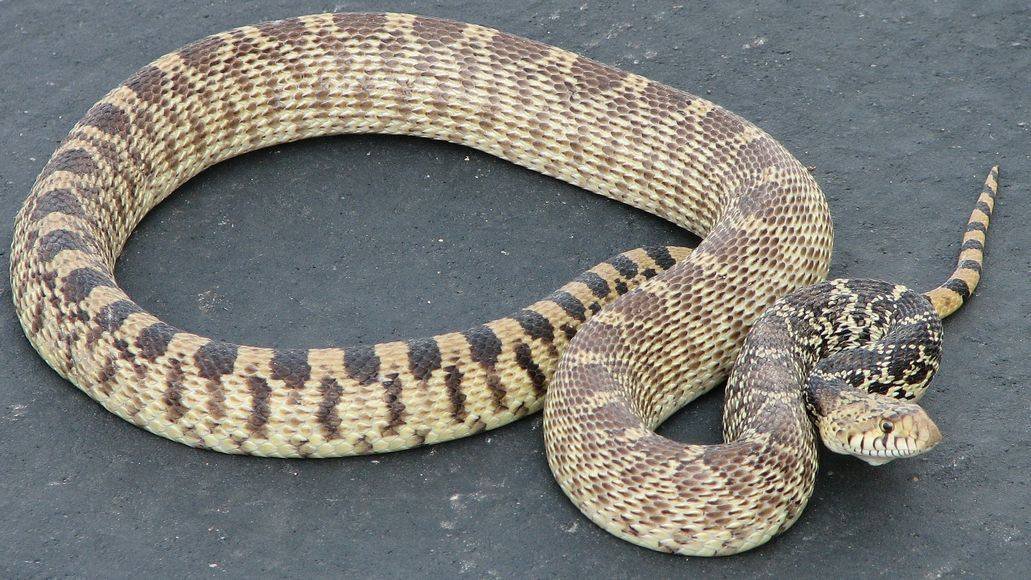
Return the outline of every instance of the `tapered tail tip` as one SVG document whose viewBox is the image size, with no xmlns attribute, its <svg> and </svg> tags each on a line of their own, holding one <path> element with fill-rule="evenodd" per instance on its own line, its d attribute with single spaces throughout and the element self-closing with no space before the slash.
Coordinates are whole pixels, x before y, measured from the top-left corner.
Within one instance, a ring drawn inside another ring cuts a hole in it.
<svg viewBox="0 0 1031 580">
<path fill-rule="evenodd" d="M 1000 166 L 997 164 L 993 165 L 986 180 L 986 186 L 990 188 L 993 192 L 997 191 Z"/>
<path fill-rule="evenodd" d="M 930 301 L 941 318 L 945 318 L 956 311 L 968 300 L 980 281 L 984 256 L 986 236 L 998 189 L 999 164 L 992 166 L 966 227 L 956 270 L 944 284 L 924 294 Z"/>
</svg>

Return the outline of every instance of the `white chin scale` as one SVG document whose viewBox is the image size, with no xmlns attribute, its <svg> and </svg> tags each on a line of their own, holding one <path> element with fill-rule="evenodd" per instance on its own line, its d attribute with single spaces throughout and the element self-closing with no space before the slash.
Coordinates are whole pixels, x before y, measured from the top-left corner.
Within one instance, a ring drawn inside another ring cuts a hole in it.
<svg viewBox="0 0 1031 580">
<path fill-rule="evenodd" d="M 869 464 L 873 466 L 878 466 L 883 465 L 892 461 L 895 457 L 882 457 L 864 456 L 858 455 L 856 456 Z"/>
</svg>

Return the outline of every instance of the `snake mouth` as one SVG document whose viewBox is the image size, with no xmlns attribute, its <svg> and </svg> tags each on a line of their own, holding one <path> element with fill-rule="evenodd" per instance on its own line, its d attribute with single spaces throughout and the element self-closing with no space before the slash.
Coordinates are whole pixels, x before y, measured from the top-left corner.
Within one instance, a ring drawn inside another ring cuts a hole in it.
<svg viewBox="0 0 1031 580">
<path fill-rule="evenodd" d="M 925 453 L 937 445 L 941 440 L 941 435 L 934 422 L 929 422 L 920 432 L 911 436 L 893 436 L 889 434 L 884 434 L 880 436 L 862 435 L 853 436 L 849 441 L 849 454 L 853 455 L 871 465 L 877 466 L 885 464 L 896 459 L 913 457 Z"/>
<path fill-rule="evenodd" d="M 918 450 L 898 449 L 876 450 L 861 450 L 851 454 L 871 465 L 878 466 L 888 463 L 896 459 L 913 457 L 929 450 L 931 446 L 925 446 Z"/>
</svg>

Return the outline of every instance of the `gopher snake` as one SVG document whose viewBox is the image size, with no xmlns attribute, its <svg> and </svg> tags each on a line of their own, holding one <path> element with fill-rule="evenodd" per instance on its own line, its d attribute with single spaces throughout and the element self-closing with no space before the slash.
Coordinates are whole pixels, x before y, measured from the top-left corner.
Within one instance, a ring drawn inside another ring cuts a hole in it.
<svg viewBox="0 0 1031 580">
<path fill-rule="evenodd" d="M 563 488 L 590 517 L 621 536 L 651 548 L 711 555 L 747 549 L 790 525 L 811 489 L 816 454 L 804 412 L 774 426 L 764 404 L 743 388 L 779 360 L 775 347 L 788 348 L 797 374 L 831 351 L 812 332 L 804 346 L 789 313 L 816 312 L 806 300 L 785 303 L 755 340 L 745 374 L 730 383 L 727 432 L 729 441 L 775 427 L 787 436 L 767 440 L 771 455 L 756 455 L 758 447 L 737 443 L 707 451 L 662 440 L 649 429 L 725 377 L 749 327 L 779 296 L 826 277 L 833 232 L 824 198 L 810 174 L 772 138 L 739 117 L 703 99 L 549 46 L 479 26 L 401 14 L 323 14 L 235 29 L 200 40 L 148 64 L 92 107 L 48 161 L 16 220 L 11 262 L 13 295 L 20 321 L 31 343 L 54 369 L 112 412 L 140 427 L 185 444 L 224 452 L 283 457 L 327 457 L 391 451 L 453 439 L 505 424 L 543 407 L 545 386 L 560 367 L 546 417 L 549 458 Z M 117 286 L 114 263 L 136 223 L 183 182 L 221 160 L 265 146 L 309 137 L 348 133 L 383 133 L 421 136 L 464 144 L 660 216 L 705 238 L 695 251 L 657 246 L 628 252 L 597 266 L 558 291 L 515 314 L 468 330 L 424 339 L 345 348 L 281 349 L 237 345 L 179 330 L 140 308 Z M 878 297 L 901 300 L 902 290 L 878 288 L 840 306 L 844 314 L 860 312 Z M 781 495 L 768 502 L 747 485 L 757 476 L 779 483 Z M 842 369 L 815 367 L 827 384 L 850 378 Z M 846 285 L 823 287 L 817 301 L 856 290 Z M 938 302 L 958 297 L 952 282 L 935 295 Z M 870 326 L 885 329 L 900 322 L 888 315 Z M 975 281 L 959 277 L 963 292 L 972 291 Z M 829 399 L 812 396 L 812 410 Z"/>
</svg>

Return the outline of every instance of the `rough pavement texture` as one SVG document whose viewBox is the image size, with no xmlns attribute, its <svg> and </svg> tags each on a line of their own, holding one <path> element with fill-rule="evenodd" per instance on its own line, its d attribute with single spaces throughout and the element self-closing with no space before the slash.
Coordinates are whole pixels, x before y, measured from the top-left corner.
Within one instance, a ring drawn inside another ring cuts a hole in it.
<svg viewBox="0 0 1031 580">
<path fill-rule="evenodd" d="M 991 232 L 984 284 L 968 307 L 946 322 L 946 360 L 925 403 L 946 439 L 931 455 L 878 468 L 825 453 L 814 499 L 793 530 L 764 547 L 730 559 L 682 559 L 635 548 L 593 527 L 563 496 L 545 465 L 539 416 L 463 441 L 386 456 L 324 461 L 262 460 L 197 451 L 151 436 L 108 414 L 48 369 L 25 341 L 9 303 L 9 281 L 0 276 L 0 515 L 0 576 L 117 575 L 404 575 L 661 577 L 675 575 L 868 576 L 1012 576 L 1029 567 L 1029 325 L 1031 137 L 1028 80 L 1031 75 L 1031 14 L 1025 2 L 799 2 L 789 9 L 773 3 L 571 1 L 567 2 L 263 2 L 101 3 L 0 0 L 0 224 L 0 257 L 5 263 L 12 219 L 42 165 L 76 119 L 100 96 L 149 60 L 209 33 L 269 19 L 333 10 L 410 11 L 486 24 L 570 49 L 711 98 L 767 129 L 814 170 L 831 203 L 837 234 L 832 276 L 873 276 L 930 289 L 951 271 L 962 227 L 990 164 L 1002 164 L 1002 192 Z M 143 222 L 120 263 L 119 278 L 138 302 L 183 328 L 242 342 L 300 346 L 378 341 L 460 328 L 517 309 L 617 251 L 649 243 L 690 243 L 690 237 L 649 216 L 460 146 L 410 139 L 363 136 L 326 139 L 263 150 L 226 163 L 197 177 Z M 672 419 L 663 432 L 683 440 L 717 442 L 721 396 L 716 391 Z"/>
</svg>

